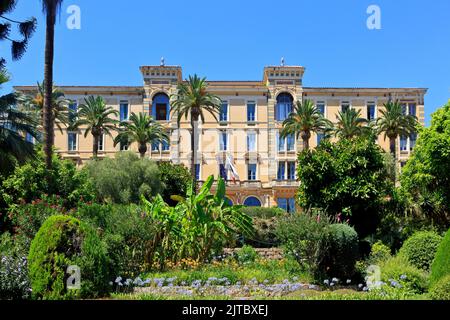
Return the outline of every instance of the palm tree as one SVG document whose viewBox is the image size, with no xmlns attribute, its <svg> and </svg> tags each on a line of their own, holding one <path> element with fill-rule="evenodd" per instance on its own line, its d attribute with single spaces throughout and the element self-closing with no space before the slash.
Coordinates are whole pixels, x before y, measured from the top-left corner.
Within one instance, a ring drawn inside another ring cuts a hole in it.
<svg viewBox="0 0 450 320">
<path fill-rule="evenodd" d="M 0 173 L 5 173 L 14 167 L 14 161 L 22 162 L 29 158 L 34 156 L 34 144 L 27 141 L 24 137 L 27 133 L 36 139 L 39 139 L 39 134 L 36 128 L 38 124 L 32 116 L 25 112 L 18 110 L 15 106 L 17 102 L 17 93 L 11 93 L 0 97 Z M 0 86 L 9 80 L 9 78 L 6 72 L 3 68 L 0 68 Z"/>
<path fill-rule="evenodd" d="M 120 123 L 122 128 L 119 134 L 114 141 L 114 146 L 122 142 L 129 144 L 136 142 L 138 145 L 138 149 L 142 159 L 144 158 L 147 151 L 147 145 L 156 142 L 160 143 L 164 141 L 169 142 L 169 137 L 165 129 L 158 122 L 154 121 L 152 117 L 144 113 L 139 113 L 138 115 L 132 112 L 129 121 Z"/>
<path fill-rule="evenodd" d="M 207 92 L 208 85 L 205 78 L 200 78 L 196 75 L 190 76 L 186 83 L 179 83 L 176 94 L 172 95 L 171 99 L 173 99 L 171 111 L 177 114 L 178 128 L 180 125 L 181 120 L 184 115 L 186 121 L 189 115 L 190 117 L 192 132 L 191 133 L 191 148 L 192 152 L 191 159 L 191 173 L 193 177 L 193 182 L 194 190 L 196 191 L 197 182 L 195 169 L 197 152 L 197 144 L 195 143 L 197 138 L 198 124 L 200 118 L 203 124 L 205 120 L 205 111 L 213 116 L 216 121 L 218 121 L 217 116 L 219 114 L 222 101 L 218 96 Z"/>
<path fill-rule="evenodd" d="M 283 138 L 291 134 L 296 134 L 297 138 L 301 138 L 303 142 L 303 150 L 309 150 L 309 142 L 312 132 L 326 132 L 328 128 L 332 125 L 330 121 L 326 119 L 320 111 L 311 100 L 306 100 L 302 101 L 297 101 L 293 111 L 283 123 L 283 128 L 279 136 Z"/>
<path fill-rule="evenodd" d="M 52 121 L 62 134 L 63 130 L 62 126 L 69 126 L 69 106 L 72 101 L 65 98 L 65 94 L 57 87 L 53 87 L 51 105 L 52 103 Z M 36 96 L 26 96 L 20 101 L 23 107 L 25 107 L 27 111 L 35 112 L 36 116 L 39 120 L 41 126 L 45 125 L 43 116 L 45 91 L 43 83 L 42 84 L 38 83 L 37 86 L 38 90 Z"/>
<path fill-rule="evenodd" d="M 403 107 L 398 101 L 394 102 L 391 101 L 383 105 L 385 109 L 380 111 L 382 116 L 377 121 L 378 134 L 384 133 L 384 138 L 388 137 L 390 144 L 390 151 L 396 163 L 397 163 L 396 141 L 399 136 L 408 136 L 413 133 L 417 132 L 417 128 L 419 124 L 416 117 L 412 115 L 406 115 L 403 111 Z"/>
<path fill-rule="evenodd" d="M 353 109 L 346 110 L 348 111 L 338 113 L 338 121 L 335 130 L 335 135 L 341 138 L 350 139 L 356 136 L 359 136 L 371 133 L 371 127 L 368 126 L 369 122 L 368 120 L 361 117 L 361 110 L 356 111 Z"/>
<path fill-rule="evenodd" d="M 113 116 L 118 117 L 118 112 L 111 107 L 107 107 L 103 98 L 99 96 L 95 97 L 91 96 L 84 99 L 85 103 L 80 105 L 77 115 L 77 119 L 70 129 L 76 129 L 82 126 L 86 126 L 84 137 L 91 133 L 93 137 L 93 156 L 95 160 L 98 154 L 99 138 L 104 134 L 111 136 L 111 132 L 117 129 L 116 125 L 119 121 L 110 117 Z"/>
<path fill-rule="evenodd" d="M 44 75 L 44 107 L 43 111 L 44 125 L 44 133 L 45 139 L 44 150 L 47 168 L 51 170 L 52 164 L 52 148 L 54 144 L 54 129 L 52 105 L 53 72 L 54 52 L 54 36 L 56 17 L 61 8 L 63 0 L 42 0 L 42 9 L 46 17 L 46 35 L 45 52 Z"/>
</svg>

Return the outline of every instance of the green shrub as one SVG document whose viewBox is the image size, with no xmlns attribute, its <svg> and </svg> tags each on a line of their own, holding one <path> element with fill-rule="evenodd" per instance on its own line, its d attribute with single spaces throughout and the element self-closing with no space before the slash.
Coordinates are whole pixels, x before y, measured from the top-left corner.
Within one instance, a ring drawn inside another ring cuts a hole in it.
<svg viewBox="0 0 450 320">
<path fill-rule="evenodd" d="M 87 222 L 95 228 L 102 230 L 102 240 L 106 243 L 108 255 L 111 261 L 111 272 L 114 277 L 120 276 L 124 278 L 135 277 L 150 267 L 147 263 L 149 262 L 155 233 L 155 225 L 153 220 L 143 216 L 143 211 L 138 205 L 104 205 L 92 204 L 92 205 L 81 205 L 76 213 L 76 217 L 83 221 Z"/>
<path fill-rule="evenodd" d="M 271 218 L 253 218 L 253 224 L 255 232 L 251 236 L 247 237 L 243 237 L 243 244 L 246 244 L 256 248 L 267 248 L 276 247 L 280 244 L 276 236 L 276 227 L 279 217 L 273 217 Z"/>
<path fill-rule="evenodd" d="M 180 164 L 174 164 L 170 162 L 160 162 L 158 165 L 163 186 L 163 191 L 161 194 L 165 202 L 172 206 L 174 206 L 178 203 L 170 198 L 174 195 L 185 196 L 188 188 L 192 183 L 192 176 L 190 172 L 184 165 Z"/>
<path fill-rule="evenodd" d="M 108 272 L 109 268 L 105 247 L 93 229 L 86 224 L 74 218 L 66 216 L 51 216 L 45 221 L 32 242 L 28 258 L 29 264 L 29 275 L 34 297 L 38 299 L 59 299 L 82 298 L 92 298 L 100 296 L 106 293 L 109 280 Z M 79 266 L 81 273 L 81 290 L 71 290 L 67 288 L 67 281 L 70 275 L 66 273 L 69 266 Z"/>
<path fill-rule="evenodd" d="M 8 206 L 17 206 L 26 203 L 30 203 L 35 200 L 40 200 L 50 196 L 58 196 L 63 206 L 68 209 L 74 208 L 79 202 L 90 202 L 95 200 L 95 192 L 84 170 L 78 170 L 73 162 L 68 160 L 62 160 L 56 155 L 53 156 L 53 165 L 52 170 L 47 170 L 44 159 L 43 151 L 38 151 L 37 158 L 29 161 L 25 164 L 16 168 L 13 174 L 3 181 L 3 188 L 0 188 L 0 196 Z"/>
<path fill-rule="evenodd" d="M 241 211 L 252 217 L 257 218 L 268 219 L 281 216 L 286 215 L 286 213 L 283 209 L 276 207 L 269 208 L 263 207 L 243 207 Z"/>
<path fill-rule="evenodd" d="M 429 294 L 430 298 L 434 300 L 450 300 L 450 275 L 448 275 L 437 281 L 437 283 L 432 286 L 430 291 Z"/>
<path fill-rule="evenodd" d="M 286 255 L 294 258 L 300 265 L 304 269 L 309 270 L 317 279 L 322 277 L 320 268 L 322 260 L 326 255 L 327 233 L 330 222 L 326 215 L 316 215 L 306 211 L 305 213 L 286 216 L 282 217 L 276 227 L 276 234 L 282 245 Z"/>
<path fill-rule="evenodd" d="M 351 279 L 355 274 L 355 266 L 358 256 L 358 236 L 355 230 L 350 226 L 343 224 L 332 224 L 327 227 L 328 231 L 324 234 L 326 239 L 324 243 L 323 254 L 324 255 L 323 259 L 319 264 L 320 272 L 325 276 L 332 277 L 336 277 L 340 279 Z"/>
<path fill-rule="evenodd" d="M 248 245 L 246 245 L 239 249 L 236 253 L 236 259 L 241 265 L 252 263 L 256 261 L 259 257 L 259 255 L 254 248 Z"/>
<path fill-rule="evenodd" d="M 437 282 L 442 278 L 450 274 L 450 228 L 446 233 L 437 250 L 434 261 L 431 268 L 431 275 L 430 280 L 432 285 Z"/>
<path fill-rule="evenodd" d="M 420 231 L 415 233 L 409 238 L 405 241 L 402 247 L 399 252 L 399 254 L 404 256 L 409 262 L 418 268 L 428 271 L 434 259 L 438 246 L 442 239 L 437 233 L 429 231 Z"/>
<path fill-rule="evenodd" d="M 419 269 L 411 264 L 406 258 L 400 255 L 398 255 L 379 264 L 381 272 L 381 281 L 389 284 L 394 281 L 400 282 L 404 289 L 414 293 L 419 294 L 423 293 L 427 290 L 428 286 L 428 281 L 427 274 L 423 270 Z"/>
<path fill-rule="evenodd" d="M 381 262 L 385 261 L 392 257 L 390 248 L 384 244 L 380 241 L 374 243 L 371 248 L 371 252 L 369 258 L 369 262 L 372 264 L 377 264 Z"/>
<path fill-rule="evenodd" d="M 162 190 L 160 174 L 156 163 L 148 159 L 140 159 L 139 156 L 131 152 L 120 152 L 114 159 L 110 158 L 91 162 L 85 167 L 100 199 L 106 202 L 121 204 L 139 203 L 142 194 L 147 198 L 154 196 Z"/>
</svg>

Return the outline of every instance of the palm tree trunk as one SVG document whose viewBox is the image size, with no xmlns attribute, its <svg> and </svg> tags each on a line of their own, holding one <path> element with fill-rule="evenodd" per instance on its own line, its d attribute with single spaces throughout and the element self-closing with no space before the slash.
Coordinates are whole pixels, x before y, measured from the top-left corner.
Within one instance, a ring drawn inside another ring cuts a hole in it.
<svg viewBox="0 0 450 320">
<path fill-rule="evenodd" d="M 98 155 L 98 149 L 99 139 L 99 135 L 93 135 L 93 159 L 97 159 Z"/>
<path fill-rule="evenodd" d="M 52 148 L 54 144 L 54 125 L 52 119 L 52 98 L 53 76 L 54 46 L 54 35 L 56 12 L 56 7 L 49 8 L 49 12 L 47 12 L 46 27 L 45 63 L 44 68 L 44 106 L 43 110 L 44 126 L 44 132 L 45 138 L 44 149 L 46 165 L 48 169 L 52 169 Z"/>
<path fill-rule="evenodd" d="M 198 116 L 193 115 L 192 117 L 191 124 L 192 131 L 191 136 L 191 148 L 192 152 L 191 159 L 191 171 L 193 183 L 193 189 L 196 194 L 197 192 L 197 180 L 196 173 L 197 153 L 198 141 L 197 137 L 198 131 Z"/>
<path fill-rule="evenodd" d="M 396 179 L 397 179 L 396 175 L 397 169 L 397 160 L 396 143 L 396 139 L 395 137 L 391 137 L 389 138 L 390 144 L 390 149 L 391 155 L 392 155 L 394 160 L 393 177 L 394 183 L 396 183 Z"/>
<path fill-rule="evenodd" d="M 146 152 L 147 154 L 147 145 L 145 144 L 140 144 L 139 147 L 139 151 L 141 159 L 144 159 L 145 157 Z"/>
<path fill-rule="evenodd" d="M 305 138 L 303 140 L 303 150 L 308 151 L 309 149 L 309 139 Z"/>
</svg>

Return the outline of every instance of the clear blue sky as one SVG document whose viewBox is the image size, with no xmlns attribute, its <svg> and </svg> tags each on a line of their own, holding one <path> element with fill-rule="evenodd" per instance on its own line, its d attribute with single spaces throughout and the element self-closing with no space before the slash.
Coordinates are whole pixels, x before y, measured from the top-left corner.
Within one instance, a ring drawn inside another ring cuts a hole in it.
<svg viewBox="0 0 450 320">
<path fill-rule="evenodd" d="M 169 65 L 181 65 L 185 76 L 196 73 L 212 80 L 261 80 L 264 65 L 278 65 L 283 55 L 288 65 L 301 65 L 307 68 L 304 80 L 304 86 L 424 87 L 430 89 L 426 99 L 426 118 L 450 98 L 450 0 L 342 0 L 338 1 L 328 0 L 200 0 L 162 0 L 158 1 L 140 0 L 117 1 L 99 0 L 65 0 L 61 16 L 57 26 L 55 44 L 55 82 L 60 85 L 141 85 L 142 81 L 138 66 L 158 64 L 162 55 Z M 7 67 L 12 75 L 11 85 L 30 85 L 43 78 L 45 23 L 39 0 L 20 0 L 12 16 L 17 19 L 33 16 L 38 18 L 39 26 L 23 59 L 18 62 L 8 61 Z M 382 30 L 371 30 L 366 27 L 367 7 L 372 4 L 380 5 L 382 15 Z M 69 30 L 66 26 L 68 5 L 78 5 L 81 9 L 81 30 Z M 10 60 L 8 43 L 0 43 L 0 55 Z M 10 86 L 5 86 L 2 91 L 10 90 Z"/>
</svg>

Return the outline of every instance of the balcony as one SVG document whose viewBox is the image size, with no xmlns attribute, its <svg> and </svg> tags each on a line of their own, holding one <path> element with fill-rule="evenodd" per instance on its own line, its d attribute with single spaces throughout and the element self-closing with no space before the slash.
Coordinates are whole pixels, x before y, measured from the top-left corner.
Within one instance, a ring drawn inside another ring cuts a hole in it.
<svg viewBox="0 0 450 320">
<path fill-rule="evenodd" d="M 272 183 L 272 187 L 289 188 L 298 188 L 300 184 L 301 183 L 295 180 L 273 180 Z"/>
</svg>

